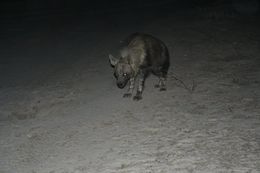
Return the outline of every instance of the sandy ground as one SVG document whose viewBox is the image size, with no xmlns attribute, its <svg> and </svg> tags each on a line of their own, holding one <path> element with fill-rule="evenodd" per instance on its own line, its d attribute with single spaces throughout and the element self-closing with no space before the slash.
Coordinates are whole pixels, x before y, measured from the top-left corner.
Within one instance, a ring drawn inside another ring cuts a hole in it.
<svg viewBox="0 0 260 173">
<path fill-rule="evenodd" d="M 159 14 L 155 11 L 153 16 L 130 17 L 126 14 L 110 14 L 105 20 L 102 16 L 92 19 L 83 15 L 77 17 L 68 15 L 47 16 L 41 15 L 1 20 L 0 102 L 0 173 L 190 173 L 194 172 L 203 173 L 260 173 L 260 59 L 260 27 L 256 25 L 258 19 L 254 18 L 227 16 L 223 13 L 220 17 L 165 14 Z M 154 88 L 157 78 L 151 75 L 147 80 L 143 100 L 136 102 L 131 99 L 122 98 L 124 91 L 117 88 L 108 61 L 108 53 L 116 54 L 121 40 L 135 31 L 150 33 L 164 41 L 168 45 L 171 56 L 171 65 L 166 92 L 161 92 Z M 193 93 L 186 90 L 181 83 L 175 80 L 173 75 L 177 75 L 190 87 L 194 88 Z"/>
</svg>

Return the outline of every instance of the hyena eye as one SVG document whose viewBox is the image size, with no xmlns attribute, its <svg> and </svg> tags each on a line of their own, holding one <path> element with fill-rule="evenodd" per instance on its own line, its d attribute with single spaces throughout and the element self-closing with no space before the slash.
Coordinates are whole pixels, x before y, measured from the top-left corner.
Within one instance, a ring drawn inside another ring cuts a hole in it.
<svg viewBox="0 0 260 173">
<path fill-rule="evenodd" d="M 126 77 L 127 75 L 127 73 L 123 73 L 123 76 Z"/>
</svg>

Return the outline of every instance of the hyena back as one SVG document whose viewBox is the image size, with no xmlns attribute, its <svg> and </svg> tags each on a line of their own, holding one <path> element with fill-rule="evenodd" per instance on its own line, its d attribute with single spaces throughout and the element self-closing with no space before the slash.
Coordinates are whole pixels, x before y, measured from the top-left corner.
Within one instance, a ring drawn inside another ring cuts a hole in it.
<svg viewBox="0 0 260 173">
<path fill-rule="evenodd" d="M 110 64 L 114 69 L 114 75 L 117 81 L 117 86 L 121 89 L 125 87 L 128 82 L 130 83 L 129 88 L 126 94 L 124 94 L 124 97 L 131 97 L 135 86 L 135 81 L 138 75 L 139 79 L 138 85 L 137 92 L 133 99 L 138 100 L 142 99 L 142 94 L 144 87 L 144 83 L 147 76 L 151 73 L 159 77 L 159 82 L 154 87 L 160 88 L 160 92 L 166 90 L 166 80 L 169 67 L 170 64 L 169 59 L 169 53 L 167 48 L 165 44 L 160 40 L 150 35 L 141 33 L 136 33 L 129 36 L 124 42 L 125 46 L 124 45 L 120 52 L 120 59 L 115 58 L 111 55 L 109 55 Z"/>
</svg>

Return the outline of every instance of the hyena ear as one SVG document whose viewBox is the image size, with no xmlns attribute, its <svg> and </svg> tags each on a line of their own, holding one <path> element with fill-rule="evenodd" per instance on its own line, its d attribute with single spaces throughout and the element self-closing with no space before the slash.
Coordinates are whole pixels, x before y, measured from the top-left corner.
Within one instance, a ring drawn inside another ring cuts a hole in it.
<svg viewBox="0 0 260 173">
<path fill-rule="evenodd" d="M 117 64 L 119 60 L 114 57 L 110 54 L 109 55 L 109 60 L 112 67 L 113 67 Z"/>
</svg>

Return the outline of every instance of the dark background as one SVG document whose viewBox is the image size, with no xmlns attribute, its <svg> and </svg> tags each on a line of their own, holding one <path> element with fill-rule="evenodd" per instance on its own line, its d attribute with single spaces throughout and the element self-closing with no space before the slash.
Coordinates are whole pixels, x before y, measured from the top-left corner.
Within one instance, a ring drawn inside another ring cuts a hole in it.
<svg viewBox="0 0 260 173">
<path fill-rule="evenodd" d="M 2 14 L 15 14 L 20 15 L 26 12 L 41 11 L 55 12 L 59 11 L 63 11 L 67 10 L 75 12 L 89 12 L 99 10 L 97 11 L 116 10 L 125 10 L 143 8 L 150 8 L 156 6 L 156 8 L 163 7 L 167 7 L 172 10 L 179 10 L 183 9 L 201 7 L 199 8 L 221 6 L 230 7 L 230 10 L 235 10 L 242 13 L 247 13 L 254 14 L 259 13 L 259 0 L 162 0 L 158 1 L 154 0 L 150 1 L 151 0 L 122 0 L 100 1 L 102 0 L 95 1 L 73 0 L 74 1 L 66 0 L 54 0 L 56 1 L 48 0 L 2 0 L 0 3 L 0 9 Z"/>
</svg>

